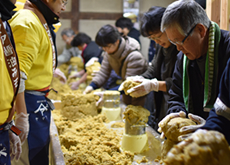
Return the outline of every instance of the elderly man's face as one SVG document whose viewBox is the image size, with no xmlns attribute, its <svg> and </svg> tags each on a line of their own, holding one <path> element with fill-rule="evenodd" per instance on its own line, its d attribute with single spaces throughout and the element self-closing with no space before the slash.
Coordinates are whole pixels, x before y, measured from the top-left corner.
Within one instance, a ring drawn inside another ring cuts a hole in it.
<svg viewBox="0 0 230 165">
<path fill-rule="evenodd" d="M 186 37 L 188 38 L 184 38 L 187 36 L 181 34 L 178 30 L 177 28 L 172 26 L 173 27 L 170 27 L 165 30 L 167 35 L 168 39 L 177 46 L 177 50 L 180 51 L 181 51 L 189 58 L 187 59 L 194 60 L 200 58 L 203 54 L 203 43 L 202 45 L 203 38 L 200 36 L 199 31 L 198 29 L 197 31 L 197 26 L 196 26 L 192 29 L 192 26 L 191 29 L 192 31 L 191 34 Z M 181 42 L 182 44 L 180 44 Z M 183 43 L 182 42 L 183 40 Z"/>
<path fill-rule="evenodd" d="M 62 39 L 67 45 L 71 46 L 71 43 L 74 37 L 74 35 L 70 37 L 69 37 L 66 35 L 62 35 Z"/>
</svg>

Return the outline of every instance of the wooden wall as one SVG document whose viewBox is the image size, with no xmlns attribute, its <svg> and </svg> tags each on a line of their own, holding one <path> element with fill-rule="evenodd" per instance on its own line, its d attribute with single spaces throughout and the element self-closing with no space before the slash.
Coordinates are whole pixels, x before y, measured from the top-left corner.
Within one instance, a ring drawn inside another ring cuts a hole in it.
<svg viewBox="0 0 230 165">
<path fill-rule="evenodd" d="M 62 40 L 60 33 L 65 28 L 70 27 L 76 32 L 80 31 L 86 33 L 94 40 L 95 36 L 97 32 L 102 26 L 106 24 L 110 24 L 114 25 L 116 20 L 123 15 L 123 0 L 68 0 L 68 4 L 67 4 L 65 12 L 61 13 L 60 20 L 62 25 L 57 33 L 57 45 L 58 53 L 61 53 L 65 44 Z M 175 0 L 165 0 L 161 1 L 157 0 L 140 0 L 140 13 L 146 12 L 150 7 L 155 5 L 157 6 L 161 6 L 168 7 L 166 6 Z M 140 38 L 142 45 L 142 53 L 147 59 L 148 48 L 150 40 L 146 38 L 142 37 Z"/>
<path fill-rule="evenodd" d="M 230 19 L 229 21 L 230 15 L 230 2 L 227 2 L 230 0 L 206 0 L 206 10 L 207 14 L 211 20 L 215 22 L 219 25 L 221 29 L 228 30 L 230 30 L 229 27 Z"/>
</svg>

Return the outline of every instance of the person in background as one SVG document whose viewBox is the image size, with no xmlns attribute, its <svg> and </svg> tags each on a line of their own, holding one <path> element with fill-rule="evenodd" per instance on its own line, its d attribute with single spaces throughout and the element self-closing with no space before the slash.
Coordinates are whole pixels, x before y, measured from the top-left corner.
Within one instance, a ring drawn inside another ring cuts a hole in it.
<svg viewBox="0 0 230 165">
<path fill-rule="evenodd" d="M 205 10 L 206 8 L 206 0 L 194 0 L 199 4 L 200 4 L 203 9 Z"/>
<path fill-rule="evenodd" d="M 1 150 L 0 157 L 0 164 L 5 165 L 10 165 L 12 160 L 18 160 L 22 152 L 21 144 L 26 138 L 28 131 L 28 116 L 26 112 L 26 109 L 15 109 L 15 100 L 19 101 L 23 99 L 22 95 L 18 95 L 18 93 L 20 82 L 20 75 L 19 64 L 17 55 L 15 51 L 15 46 L 13 36 L 10 25 L 7 21 L 12 17 L 12 12 L 15 7 L 16 0 L 5 0 L 0 2 L 0 12 L 1 16 L 0 21 L 0 33 L 1 39 L 0 44 L 1 42 L 0 49 L 0 71 L 1 75 L 0 84 L 1 84 L 0 89 L 0 152 Z M 16 110 L 16 115 L 15 121 L 17 126 L 16 128 L 13 119 L 14 114 Z M 21 129 L 22 131 L 18 130 Z"/>
<path fill-rule="evenodd" d="M 91 62 L 96 61 L 100 62 L 100 64 L 102 59 L 101 55 L 102 51 L 97 44 L 93 41 L 91 39 L 87 34 L 80 32 L 73 38 L 73 39 L 71 43 L 72 46 L 76 47 L 83 52 L 81 54 L 83 60 L 84 66 L 85 67 L 85 66 L 90 60 L 91 58 Z M 70 78 L 81 77 L 80 80 L 73 82 L 70 85 L 72 90 L 74 90 L 78 89 L 79 85 L 87 80 L 87 75 L 86 70 L 84 67 L 84 69 L 70 76 Z"/>
<path fill-rule="evenodd" d="M 97 33 L 95 41 L 104 50 L 103 59 L 100 70 L 93 79 L 89 86 L 88 85 L 83 93 L 89 93 L 94 90 L 101 87 L 108 79 L 110 75 L 112 69 L 121 77 L 123 81 L 129 76 L 139 75 L 146 71 L 148 65 L 142 54 L 139 52 L 140 48 L 140 44 L 134 39 L 130 37 L 122 37 L 118 31 L 114 26 L 107 24 L 100 28 L 100 29 Z M 135 105 L 143 105 L 145 97 L 139 98 L 133 98 L 127 95 L 123 94 L 122 98 L 124 103 L 128 105 L 130 104 Z M 119 84 L 116 88 L 118 91 Z"/>
<path fill-rule="evenodd" d="M 203 126 L 210 110 L 213 106 L 219 92 L 219 87 L 221 76 L 225 68 L 230 55 L 230 44 L 229 31 L 221 30 L 215 22 L 210 21 L 203 8 L 198 3 L 193 0 L 180 0 L 174 2 L 168 6 L 162 18 L 161 29 L 162 32 L 166 32 L 168 39 L 175 45 L 180 52 L 178 54 L 178 59 L 175 65 L 175 69 L 173 75 L 173 84 L 169 92 L 170 96 L 168 114 L 159 124 L 159 132 L 162 132 L 161 127 L 166 124 L 171 118 L 180 117 L 188 117 L 197 123 L 196 127 L 190 126 L 182 127 L 180 131 L 185 135 L 179 136 L 179 140 L 182 140 L 199 128 Z M 164 132 L 160 136 L 164 138 Z"/>
<path fill-rule="evenodd" d="M 77 47 L 73 47 L 71 44 L 72 41 L 76 34 L 75 33 L 71 28 L 66 28 L 61 31 L 61 35 L 63 40 L 66 44 L 64 48 L 62 53 L 59 55 L 58 56 L 58 66 L 60 66 L 62 64 L 66 63 L 70 61 L 71 57 L 80 57 L 81 53 L 81 52 Z"/>
<path fill-rule="evenodd" d="M 161 21 L 165 8 L 157 6 L 152 6 L 147 12 L 143 14 L 141 21 L 141 32 L 143 36 L 148 37 L 152 40 L 156 42 L 158 48 L 156 54 L 148 67 L 147 71 L 139 76 L 129 77 L 135 81 L 141 82 L 141 84 L 128 90 L 131 96 L 136 97 L 140 97 L 148 94 L 145 106 L 150 111 L 150 115 L 148 123 L 151 127 L 157 130 L 159 121 L 166 116 L 168 108 L 168 104 L 169 94 L 168 92 L 172 85 L 172 76 L 176 61 L 178 52 L 175 45 L 171 44 L 168 39 L 166 33 L 160 31 Z M 150 106 L 153 104 L 154 107 Z"/>
<path fill-rule="evenodd" d="M 124 17 L 119 18 L 117 21 L 116 19 L 115 25 L 121 36 L 128 36 L 133 38 L 137 40 L 141 46 L 140 38 L 139 40 L 140 34 L 140 33 L 137 29 L 133 27 L 133 23 L 132 23 L 131 19 Z"/>
<path fill-rule="evenodd" d="M 16 109 L 27 109 L 27 113 L 29 114 L 29 133 L 27 139 L 22 146 L 23 152 L 18 162 L 12 161 L 12 164 L 18 165 L 23 164 L 38 165 L 49 165 L 49 155 L 50 127 L 50 123 L 51 111 L 54 107 L 51 101 L 46 96 L 48 95 L 50 84 L 52 80 L 54 71 L 57 65 L 57 55 L 55 41 L 55 33 L 52 25 L 59 22 L 59 14 L 66 9 L 65 8 L 67 1 L 55 0 L 30 0 L 25 2 L 24 8 L 15 13 L 10 21 L 9 21 L 13 32 L 19 60 L 21 78 L 19 91 L 21 91 L 20 94 L 24 96 L 22 100 L 16 102 Z"/>
</svg>

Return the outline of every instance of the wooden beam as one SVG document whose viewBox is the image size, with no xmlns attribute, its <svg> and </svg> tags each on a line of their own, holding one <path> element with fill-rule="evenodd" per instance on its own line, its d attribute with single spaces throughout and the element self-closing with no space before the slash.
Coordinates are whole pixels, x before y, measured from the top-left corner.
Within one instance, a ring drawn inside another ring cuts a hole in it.
<svg viewBox="0 0 230 165">
<path fill-rule="evenodd" d="M 89 12 L 82 12 L 74 11 L 74 13 L 73 10 L 70 12 L 64 12 L 60 14 L 60 18 L 63 19 L 71 19 L 71 26 L 73 30 L 77 33 L 79 29 L 79 21 L 80 19 L 101 20 L 116 20 L 124 15 L 122 14 L 124 13 L 105 13 Z M 73 9 L 76 10 L 76 9 L 77 8 Z M 77 6 L 76 3 L 75 5 Z"/>
<path fill-rule="evenodd" d="M 115 20 L 123 16 L 123 13 L 100 13 L 86 12 L 82 12 L 78 13 L 78 16 L 75 15 L 71 12 L 64 12 L 60 14 L 60 18 L 63 19 L 70 19 L 72 20 L 73 18 L 84 19 L 91 19 L 106 20 Z"/>
<path fill-rule="evenodd" d="M 82 19 L 99 20 L 116 20 L 124 15 L 122 14 L 124 13 L 106 13 L 88 12 L 80 12 L 79 9 L 80 4 L 80 0 L 72 0 L 71 9 L 71 11 L 69 12 L 63 12 L 60 14 L 60 18 L 63 19 L 70 19 L 71 21 L 71 28 L 76 32 L 74 33 L 78 33 L 79 29 L 79 20 Z"/>
<path fill-rule="evenodd" d="M 90 19 L 105 20 L 116 20 L 124 15 L 122 14 L 124 13 L 102 13 L 86 12 L 81 12 L 80 15 L 80 19 Z"/>
</svg>

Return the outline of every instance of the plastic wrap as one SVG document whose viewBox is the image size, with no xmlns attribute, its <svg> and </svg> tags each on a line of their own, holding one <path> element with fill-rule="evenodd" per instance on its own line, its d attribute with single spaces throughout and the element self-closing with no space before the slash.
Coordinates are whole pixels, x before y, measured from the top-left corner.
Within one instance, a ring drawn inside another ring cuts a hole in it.
<svg viewBox="0 0 230 165">
<path fill-rule="evenodd" d="M 60 143 L 58 135 L 58 132 L 56 126 L 52 117 L 52 116 L 51 114 L 51 118 L 50 133 L 50 165 L 65 165 L 65 163 L 63 153 L 61 149 Z"/>
</svg>

